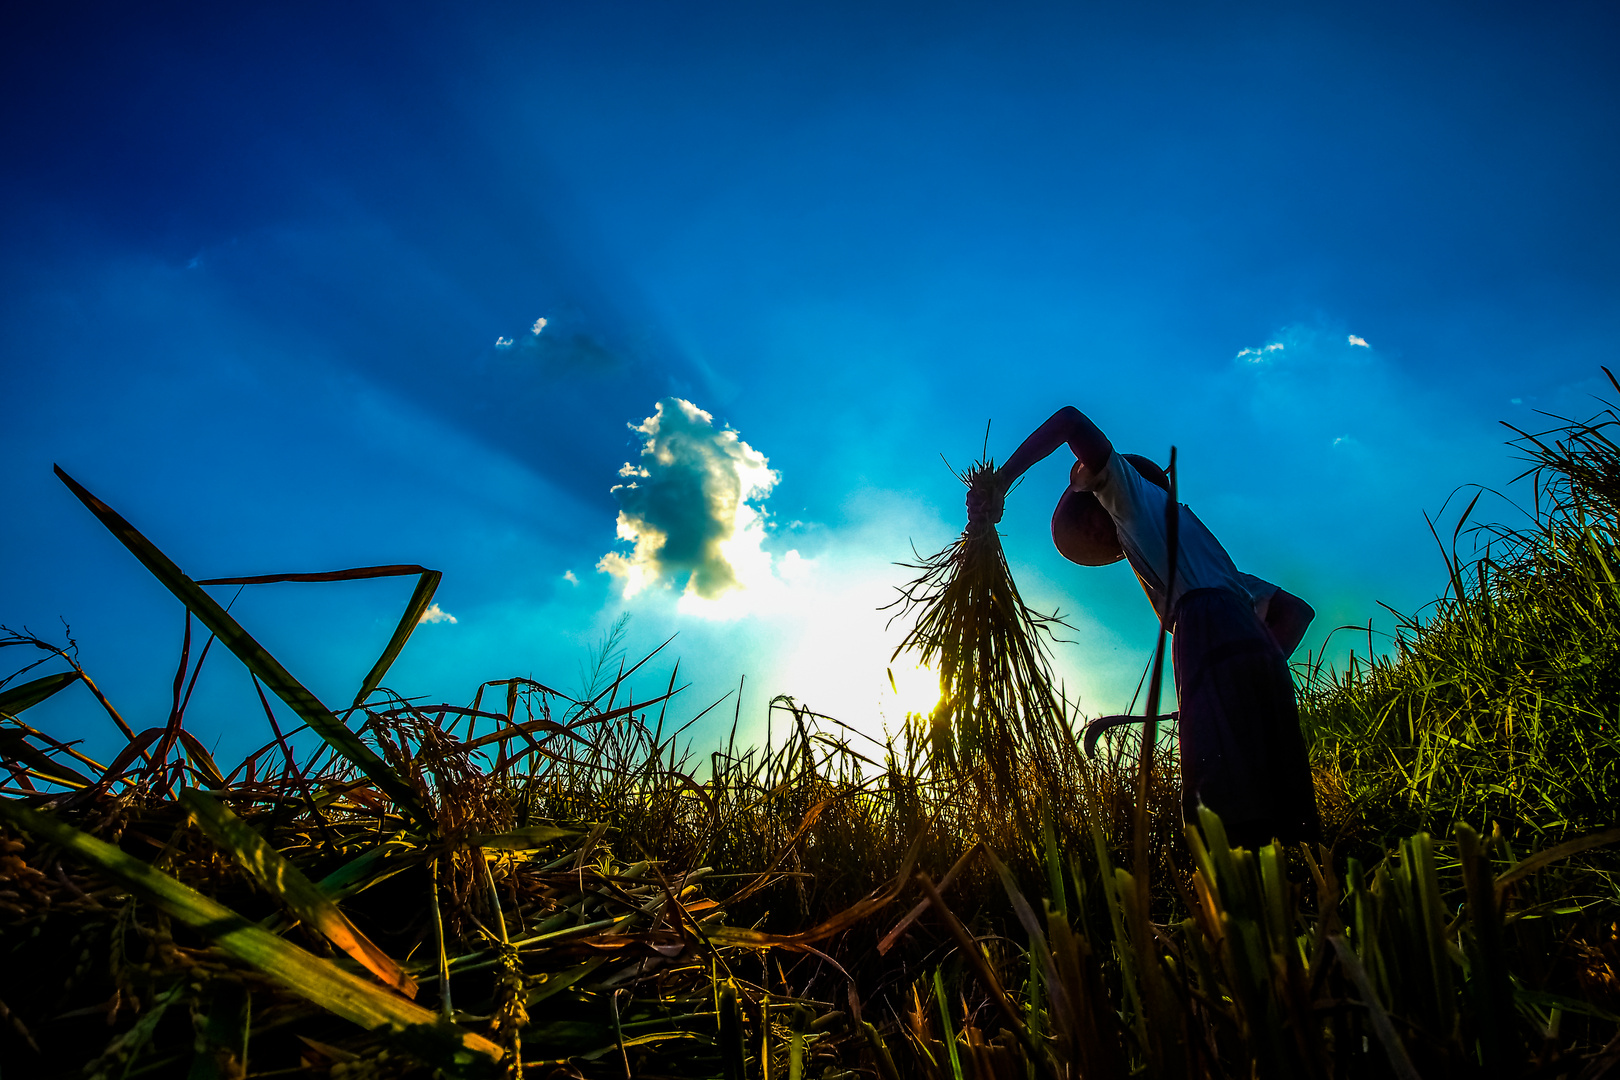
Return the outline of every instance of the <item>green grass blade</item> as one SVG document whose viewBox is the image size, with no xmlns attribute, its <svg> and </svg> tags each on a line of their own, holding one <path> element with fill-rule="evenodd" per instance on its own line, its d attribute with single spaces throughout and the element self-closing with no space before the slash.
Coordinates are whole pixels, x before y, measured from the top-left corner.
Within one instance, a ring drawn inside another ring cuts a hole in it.
<svg viewBox="0 0 1620 1080">
<path fill-rule="evenodd" d="M 12 759 L 51 779 L 58 780 L 70 786 L 89 787 L 94 782 L 72 768 L 61 763 L 27 742 L 27 731 L 10 728 L 0 732 L 0 759 Z"/>
<path fill-rule="evenodd" d="M 1041 830 L 1042 852 L 1047 872 L 1051 903 L 1060 916 L 1067 919 L 1068 908 L 1058 844 L 1053 821 L 1050 800 L 1043 799 L 1041 805 Z M 1009 880 L 998 862 L 998 873 L 1002 873 L 1004 881 Z"/>
<path fill-rule="evenodd" d="M 459 1074 L 500 1059 L 502 1048 L 479 1035 L 439 1022 L 433 1013 L 352 974 L 247 921 L 232 910 L 114 847 L 51 817 L 7 801 L 0 801 L 0 818 L 60 848 L 116 880 L 175 919 L 210 938 L 222 951 L 278 981 L 291 991 L 369 1031 L 380 1028 L 407 1041 L 412 1052 L 436 1065 Z"/>
<path fill-rule="evenodd" d="M 803 1006 L 797 1006 L 790 1013 L 788 1080 L 804 1080 L 805 1076 L 804 1064 L 805 1050 L 805 1031 L 814 1016 L 811 1010 Z M 868 1033 L 868 1041 L 871 1045 L 872 1033 Z"/>
<path fill-rule="evenodd" d="M 1046 935 L 1027 900 L 1019 889 L 1013 875 L 989 845 L 985 845 L 986 855 L 1002 884 L 1018 920 L 1025 930 L 1028 937 L 1030 950 L 1049 984 L 1056 984 L 1057 980 L 1055 964 L 1048 943 Z M 1065 918 L 1061 909 L 1054 904 L 1060 918 Z"/>
<path fill-rule="evenodd" d="M 198 1032 L 197 1042 L 187 1080 L 231 1080 L 245 1075 L 251 1016 L 249 995 L 242 983 L 215 979 L 208 988 L 208 1008 L 206 1022 Z"/>
<path fill-rule="evenodd" d="M 442 577 L 442 572 L 433 570 L 423 570 L 410 600 L 390 640 L 374 665 L 365 678 L 353 702 L 353 707 L 357 707 L 377 688 L 411 636 L 430 604 Z"/>
<path fill-rule="evenodd" d="M 933 986 L 942 1029 L 941 1038 L 946 1050 L 948 1060 L 951 1070 L 951 1080 L 964 1080 L 963 1072 L 952 1025 L 950 1019 L 947 1000 L 939 967 L 934 969 L 933 976 Z"/>
<path fill-rule="evenodd" d="M 225 781 L 212 755 L 194 735 L 180 727 L 176 733 L 198 771 L 215 787 L 225 787 Z"/>
<path fill-rule="evenodd" d="M 387 646 L 367 676 L 354 700 L 353 707 L 358 707 L 371 692 L 375 690 L 408 640 L 429 605 L 442 577 L 442 573 L 414 564 L 396 564 L 355 568 L 319 573 L 292 573 L 211 579 L 197 583 L 203 585 L 248 585 L 290 582 L 321 583 L 416 575 L 418 582 L 411 599 Z"/>
<path fill-rule="evenodd" d="M 330 897 L 287 860 L 246 823 L 210 795 L 198 789 L 188 789 L 180 798 L 199 826 L 220 847 L 231 854 L 265 890 L 278 899 L 295 917 L 316 929 L 385 984 L 414 999 L 417 983 L 349 921 Z"/>
<path fill-rule="evenodd" d="M 1395 1030 L 1388 1014 L 1373 989 L 1370 980 L 1355 953 L 1345 941 L 1336 935 L 1329 935 L 1328 939 L 1356 990 L 1367 1012 L 1369 1023 L 1387 1056 L 1391 1071 L 1400 1080 L 1421 1080 Z"/>
<path fill-rule="evenodd" d="M 397 835 L 344 864 L 317 882 L 316 887 L 324 894 L 335 901 L 372 887 L 422 858 L 421 852 L 412 845 L 401 840 Z M 377 869 L 396 855 L 393 863 L 384 870 Z"/>
<path fill-rule="evenodd" d="M 503 850 L 529 850 L 543 847 L 561 840 L 583 835 L 582 831 L 540 824 L 500 833 L 476 834 L 468 838 L 467 843 L 471 846 Z"/>
<path fill-rule="evenodd" d="M 203 589 L 128 522 L 58 467 L 54 468 L 57 475 L 126 548 L 265 684 L 340 754 L 362 770 L 374 783 L 429 830 L 436 828 L 435 819 L 413 790 L 263 647 Z"/>
<path fill-rule="evenodd" d="M 1437 1031 L 1448 1034 L 1455 1030 L 1457 1005 L 1453 988 L 1451 959 L 1446 948 L 1447 935 L 1445 925 L 1446 908 L 1444 904 L 1430 836 L 1424 832 L 1406 839 L 1405 843 L 1413 866 L 1419 910 L 1414 914 L 1420 919 L 1425 935 L 1433 984 L 1432 990 L 1437 1011 Z"/>
<path fill-rule="evenodd" d="M 1274 842 L 1263 847 L 1258 851 L 1261 873 L 1261 888 L 1259 892 L 1269 950 L 1272 956 L 1280 960 L 1297 961 L 1297 946 L 1293 939 L 1293 926 L 1295 915 L 1281 846 Z"/>
<path fill-rule="evenodd" d="M 901 1080 L 901 1075 L 885 1041 L 879 1031 L 870 1022 L 860 1021 L 860 1028 L 873 1055 L 875 1066 L 881 1080 Z"/>
<path fill-rule="evenodd" d="M 1560 844 L 1523 859 L 1495 879 L 1495 886 L 1499 893 L 1514 883 L 1550 865 L 1580 852 L 1620 841 L 1620 827 L 1604 830 Z"/>
<path fill-rule="evenodd" d="M 1480 1057 L 1488 1075 L 1509 1076 L 1523 1072 L 1523 1047 L 1518 1037 L 1511 975 L 1503 937 L 1502 914 L 1499 908 L 1488 853 L 1477 832 L 1464 822 L 1458 822 L 1454 830 L 1467 898 L 1466 912 L 1473 935 L 1475 971 L 1471 973 L 1477 997 L 1475 1003 Z"/>
<path fill-rule="evenodd" d="M 729 980 L 721 991 L 719 1002 L 719 1041 L 725 1080 L 747 1080 L 745 1039 L 741 1006 L 735 986 Z"/>
</svg>

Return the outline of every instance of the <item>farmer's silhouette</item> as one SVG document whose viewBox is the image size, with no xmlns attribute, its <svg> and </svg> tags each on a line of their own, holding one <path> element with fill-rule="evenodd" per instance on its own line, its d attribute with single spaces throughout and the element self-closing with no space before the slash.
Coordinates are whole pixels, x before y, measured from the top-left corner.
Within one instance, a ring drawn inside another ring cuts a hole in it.
<svg viewBox="0 0 1620 1080">
<path fill-rule="evenodd" d="M 1287 657 L 1298 646 L 1315 612 L 1303 600 L 1258 577 L 1240 572 L 1215 537 L 1186 506 L 1179 506 L 1176 572 L 1169 576 L 1166 527 L 1169 481 L 1164 471 L 1144 457 L 1116 453 L 1108 437 L 1079 410 L 1065 406 L 1030 435 L 998 471 L 991 492 L 976 489 L 968 495 L 969 521 L 1000 521 L 1003 494 L 1031 466 L 1067 443 L 1077 459 L 1052 519 L 1053 543 L 1066 558 L 1081 565 L 1097 566 L 1128 559 L 1155 610 L 1173 636 L 1173 661 L 1180 714 L 1179 731 L 1184 815 L 1194 823 L 1199 802 L 1220 814 L 1231 842 L 1254 848 L 1275 838 L 1293 842 L 1319 840 L 1320 826 Z M 1165 596 L 1166 577 L 1171 578 L 1173 594 Z"/>
</svg>

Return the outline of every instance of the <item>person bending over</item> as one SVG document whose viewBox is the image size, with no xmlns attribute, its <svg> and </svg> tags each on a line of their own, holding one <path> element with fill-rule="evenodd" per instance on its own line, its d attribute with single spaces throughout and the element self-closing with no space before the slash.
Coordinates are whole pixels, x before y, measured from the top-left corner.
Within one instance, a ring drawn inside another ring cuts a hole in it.
<svg viewBox="0 0 1620 1080">
<path fill-rule="evenodd" d="M 1260 578 L 1239 571 L 1215 537 L 1186 505 L 1179 506 L 1176 573 L 1168 575 L 1166 516 L 1169 483 L 1165 472 L 1144 456 L 1117 453 L 1107 436 L 1079 410 L 1065 406 L 1033 432 L 1001 467 L 989 492 L 968 493 L 969 521 L 1000 522 L 1005 492 L 1028 468 L 1066 444 L 1077 458 L 1052 518 L 1053 544 L 1069 560 L 1091 567 L 1128 559 L 1158 617 L 1173 637 L 1172 657 L 1180 715 L 1178 730 L 1185 819 L 1196 824 L 1200 802 L 1220 815 L 1232 843 L 1253 848 L 1273 840 L 1314 842 L 1320 839 L 1319 816 L 1287 658 L 1300 643 L 1315 612 L 1305 601 Z"/>
</svg>

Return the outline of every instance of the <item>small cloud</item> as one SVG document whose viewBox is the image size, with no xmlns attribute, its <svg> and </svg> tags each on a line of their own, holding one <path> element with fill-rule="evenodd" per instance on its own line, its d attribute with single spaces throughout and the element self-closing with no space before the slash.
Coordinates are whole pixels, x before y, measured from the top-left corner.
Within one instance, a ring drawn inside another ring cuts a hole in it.
<svg viewBox="0 0 1620 1080">
<path fill-rule="evenodd" d="M 576 586 L 579 584 L 579 580 L 572 570 L 566 570 L 563 576 L 563 579 Z"/>
<path fill-rule="evenodd" d="M 1510 398 L 1510 404 L 1517 405 L 1522 405 L 1522 398 L 1518 397 Z"/>
<path fill-rule="evenodd" d="M 458 621 L 456 617 L 442 609 L 436 601 L 427 609 L 423 613 L 417 625 L 432 623 L 447 623 L 455 625 Z"/>
<path fill-rule="evenodd" d="M 499 349 L 508 349 L 514 344 L 513 339 L 502 336 L 498 336 L 494 346 Z"/>
<path fill-rule="evenodd" d="M 1352 346 L 1356 346 L 1364 348 L 1371 348 L 1365 339 L 1351 333 L 1347 338 L 1348 344 Z"/>
<path fill-rule="evenodd" d="M 539 317 L 531 328 L 531 332 L 538 337 L 547 325 L 547 319 L 544 317 Z"/>
<path fill-rule="evenodd" d="M 741 440 L 736 430 L 714 428 L 712 415 L 687 400 L 671 397 L 656 403 L 654 415 L 630 427 L 644 438 L 639 463 L 627 463 L 618 474 L 627 481 L 611 488 L 620 508 L 616 524 L 619 539 L 634 545 L 631 552 L 609 552 L 598 562 L 597 569 L 623 579 L 625 598 L 666 579 L 685 576 L 684 596 L 708 601 L 772 580 L 772 555 L 761 547 L 765 537 L 765 513 L 753 503 L 764 500 L 779 478 L 763 455 Z"/>
<path fill-rule="evenodd" d="M 1235 360 L 1246 360 L 1251 363 L 1260 363 L 1268 359 L 1270 354 L 1284 350 L 1286 346 L 1280 342 L 1272 342 L 1257 348 L 1245 348 L 1236 355 Z"/>
<path fill-rule="evenodd" d="M 1352 435 L 1342 435 L 1332 439 L 1330 445 L 1332 448 L 1343 448 L 1348 449 L 1356 447 L 1360 445 L 1358 441 Z"/>
</svg>

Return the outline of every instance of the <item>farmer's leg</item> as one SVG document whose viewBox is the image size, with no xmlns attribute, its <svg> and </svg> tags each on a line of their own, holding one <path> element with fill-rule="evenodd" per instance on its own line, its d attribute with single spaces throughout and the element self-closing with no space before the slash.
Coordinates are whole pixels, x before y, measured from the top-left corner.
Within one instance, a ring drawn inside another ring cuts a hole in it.
<svg viewBox="0 0 1620 1080">
<path fill-rule="evenodd" d="M 1299 726 L 1293 688 L 1286 661 L 1250 607 L 1232 592 L 1203 588 L 1187 593 L 1178 605 L 1174 654 L 1181 717 L 1180 734 L 1185 813 L 1194 821 L 1200 801 L 1221 816 L 1232 841 L 1252 846 L 1276 836 L 1286 840 L 1316 839 L 1318 829 L 1313 789 Z"/>
</svg>

